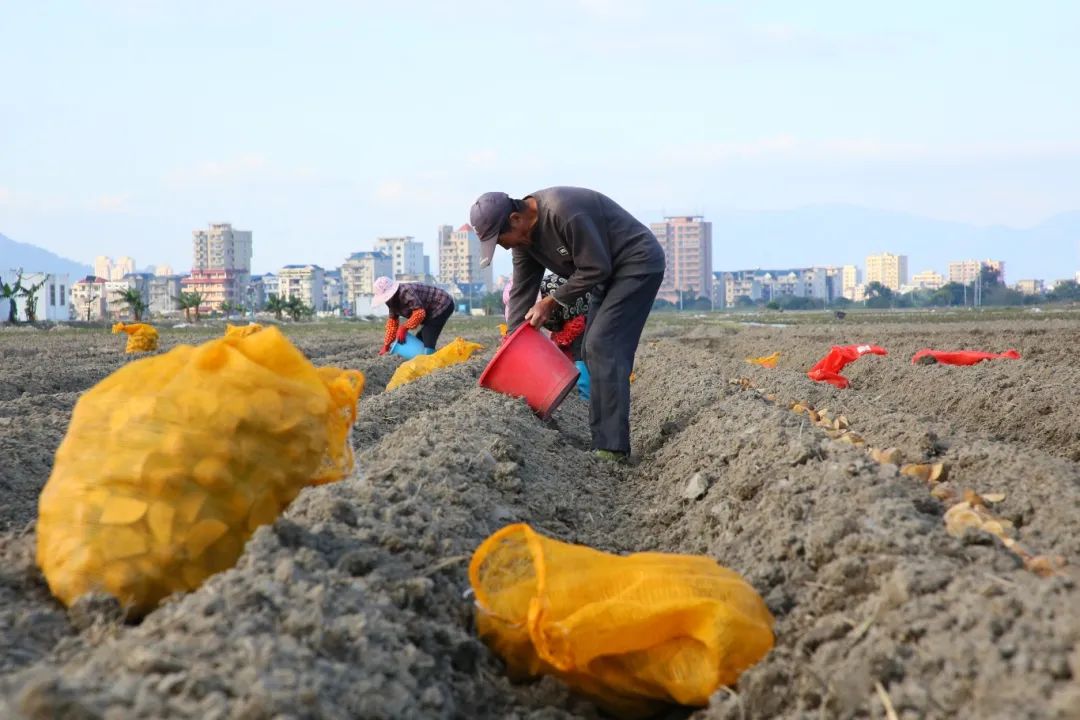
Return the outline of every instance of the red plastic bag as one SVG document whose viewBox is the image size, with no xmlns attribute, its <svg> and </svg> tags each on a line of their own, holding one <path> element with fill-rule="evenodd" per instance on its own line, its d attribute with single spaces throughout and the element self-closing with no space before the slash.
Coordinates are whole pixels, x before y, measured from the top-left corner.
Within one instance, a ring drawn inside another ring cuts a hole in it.
<svg viewBox="0 0 1080 720">
<path fill-rule="evenodd" d="M 999 354 L 980 351 L 943 351 L 927 349 L 921 349 L 912 357 L 912 364 L 929 364 L 938 363 L 950 365 L 969 366 L 974 365 L 985 360 L 996 359 L 1020 359 L 1021 357 L 1018 351 L 1011 349 Z"/>
<path fill-rule="evenodd" d="M 883 348 L 873 345 L 850 345 L 848 346 L 833 346 L 828 354 L 824 357 L 808 371 L 807 376 L 814 381 L 827 382 L 838 388 L 843 389 L 849 387 L 849 381 L 839 373 L 842 368 L 866 354 L 887 355 L 887 351 Z"/>
</svg>

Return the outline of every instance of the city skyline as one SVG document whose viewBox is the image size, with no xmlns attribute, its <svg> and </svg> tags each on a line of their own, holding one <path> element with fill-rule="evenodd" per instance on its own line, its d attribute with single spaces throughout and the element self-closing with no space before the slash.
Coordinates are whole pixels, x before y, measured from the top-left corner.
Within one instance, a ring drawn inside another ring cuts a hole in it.
<svg viewBox="0 0 1080 720">
<path fill-rule="evenodd" d="M 211 223 L 208 230 L 192 231 L 192 271 L 175 276 L 170 266 L 159 265 L 144 272 L 135 271 L 135 258 L 95 256 L 94 272 L 72 282 L 68 274 L 28 273 L 28 277 L 40 276 L 49 288 L 37 293 L 48 319 L 60 319 L 68 283 L 73 318 L 124 317 L 128 307 L 121 294 L 135 288 L 155 314 L 178 312 L 183 291 L 196 291 L 203 297 L 202 312 L 262 308 L 272 293 L 286 299 L 297 298 L 314 311 L 378 312 L 370 303 L 375 278 L 385 274 L 402 281 L 438 284 L 462 299 L 481 292 L 497 292 L 507 278 L 501 274 L 496 285 L 490 268 L 479 270 L 479 241 L 471 225 L 438 227 L 440 242 L 438 279 L 430 273 L 430 261 L 412 236 L 376 237 L 372 250 L 354 252 L 338 267 L 324 268 L 314 263 L 291 263 L 262 275 L 249 272 L 254 247 L 252 230 L 235 230 L 230 223 Z M 901 296 L 916 292 L 931 293 L 950 285 L 972 286 L 972 300 L 979 305 L 981 291 L 973 285 L 987 271 L 996 274 L 996 282 L 1025 296 L 1040 296 L 1070 278 L 1024 278 L 1008 283 L 1005 259 L 950 259 L 946 275 L 929 268 L 910 275 L 907 255 L 886 252 L 866 256 L 864 265 L 818 265 L 772 269 L 715 270 L 709 258 L 711 223 L 702 216 L 669 216 L 650 227 L 658 236 L 668 259 L 660 300 L 682 307 L 685 298 L 697 310 L 703 297 L 712 308 L 723 309 L 752 304 L 813 300 L 820 307 L 844 299 L 858 303 L 870 297 L 874 283 Z"/>
<path fill-rule="evenodd" d="M 349 257 L 383 251 L 391 262 L 385 274 L 417 281 L 455 282 L 444 271 L 447 242 L 458 236 L 463 244 L 455 253 L 460 257 L 451 261 L 462 265 L 466 269 L 451 268 L 458 282 L 471 282 L 475 273 L 482 272 L 477 281 L 490 286 L 495 275 L 490 268 L 485 272 L 476 267 L 477 239 L 469 224 L 465 223 L 455 230 L 451 225 L 439 225 L 436 230 L 440 245 L 436 258 L 438 266 L 433 269 L 429 256 L 423 252 L 423 243 L 411 235 L 381 236 L 368 243 L 369 249 L 350 253 Z M 852 283 L 845 274 L 841 285 L 843 295 L 850 297 L 849 288 L 855 284 L 864 285 L 881 279 L 880 271 L 873 269 L 878 257 L 890 258 L 903 264 L 903 270 L 896 270 L 894 279 L 881 283 L 893 290 L 919 288 L 932 289 L 947 282 L 969 283 L 981 264 L 987 262 L 1004 277 L 1005 261 L 981 261 L 973 258 L 951 259 L 940 265 L 909 266 L 907 253 L 885 254 L 867 255 L 862 263 L 842 264 L 835 262 L 787 263 L 791 267 L 852 269 L 854 279 L 869 276 Z M 731 271 L 736 265 L 721 266 L 714 262 L 707 251 L 711 244 L 711 222 L 700 215 L 690 216 L 666 216 L 663 222 L 650 222 L 650 228 L 657 236 L 669 257 L 669 272 L 664 285 L 673 300 L 679 271 L 673 267 L 689 248 L 693 250 L 692 273 L 709 274 L 708 282 L 682 281 L 681 288 L 707 287 L 699 295 L 710 296 L 711 276 Z M 116 281 L 129 274 L 178 275 L 189 276 L 191 271 L 179 270 L 174 272 L 171 265 L 149 265 L 137 271 L 134 257 L 122 256 L 114 260 L 109 256 L 97 255 L 94 260 L 93 275 Z M 276 274 L 282 267 L 323 266 L 317 263 L 292 261 L 278 267 L 252 272 L 251 267 L 254 252 L 251 231 L 234 231 L 242 241 L 241 272 L 247 275 Z M 207 230 L 194 230 L 195 256 L 192 263 L 192 270 L 224 269 L 207 260 Z M 1051 287 L 1055 281 L 1071 279 L 1070 273 L 1056 275 L 1014 274 L 1014 281 L 1040 281 Z M 221 232 L 234 233 L 231 223 L 210 223 L 210 233 Z M 764 268 L 762 264 L 740 266 L 739 272 Z M 328 263 L 325 269 L 340 268 L 349 258 L 338 263 Z M 684 228 L 689 245 L 675 243 L 676 237 L 682 243 Z M 510 253 L 504 252 L 501 257 L 508 259 Z M 219 258 L 224 251 L 218 248 Z M 1073 275 L 1080 276 L 1079 269 Z"/>
<path fill-rule="evenodd" d="M 1080 267 L 1080 212 L 1057 217 L 1059 227 L 1046 234 L 1039 229 L 1027 231 L 998 227 L 984 230 L 901 216 L 897 226 L 878 224 L 879 213 L 853 208 L 842 208 L 844 214 L 817 228 L 814 223 L 822 218 L 822 209 L 812 208 L 787 213 L 745 214 L 709 216 L 709 223 L 720 230 L 713 233 L 713 269 L 858 264 L 863 268 L 865 256 L 889 248 L 910 258 L 912 274 L 930 269 L 948 276 L 948 263 L 960 257 L 974 258 L 987 254 L 1010 254 L 1011 277 L 1028 279 L 1041 278 L 1049 282 L 1071 276 L 1075 270 L 1062 274 L 1063 269 Z M 390 233 L 353 243 L 347 255 L 383 240 L 407 240 L 416 244 L 432 275 L 438 275 L 440 229 L 454 226 L 438 224 L 434 232 Z M 255 274 L 272 272 L 283 265 L 297 262 L 332 267 L 341 262 L 341 258 L 313 259 L 319 248 L 308 247 L 300 258 L 294 250 L 284 256 L 281 264 L 267 262 L 260 251 L 253 252 L 251 267 Z M 168 257 L 180 256 L 181 260 L 165 262 L 160 252 L 143 258 L 149 262 L 138 268 L 138 272 L 157 272 L 160 267 L 175 268 L 177 273 L 189 270 L 188 252 L 176 251 L 177 241 L 167 244 L 175 250 Z M 99 260 L 122 261 L 132 258 L 116 254 L 112 246 L 85 244 L 82 256 L 69 259 L 92 268 Z M 788 233 L 793 226 L 807 234 L 805 243 L 781 255 L 771 237 Z M 885 240 L 848 240 L 835 248 L 819 247 L 819 238 L 825 237 L 835 246 L 838 229 L 841 236 L 844 232 L 880 236 Z M 510 253 L 501 250 L 496 252 L 492 267 L 495 275 L 510 272 Z M 643 218 L 645 225 L 657 226 L 659 218 Z M 981 249 L 987 242 L 995 246 L 988 251 Z M 926 257 L 931 253 L 938 255 L 933 260 Z M 29 243 L 51 252 L 50 248 Z"/>
</svg>

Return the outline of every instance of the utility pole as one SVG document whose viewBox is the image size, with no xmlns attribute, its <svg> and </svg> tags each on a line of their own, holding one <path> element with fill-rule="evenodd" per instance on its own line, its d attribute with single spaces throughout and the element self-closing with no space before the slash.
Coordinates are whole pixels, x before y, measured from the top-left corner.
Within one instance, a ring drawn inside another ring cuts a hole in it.
<svg viewBox="0 0 1080 720">
<path fill-rule="evenodd" d="M 91 291 L 88 295 L 86 313 L 86 322 L 90 322 L 90 315 L 91 307 L 92 303 L 96 301 L 99 296 L 95 296 Z"/>
</svg>

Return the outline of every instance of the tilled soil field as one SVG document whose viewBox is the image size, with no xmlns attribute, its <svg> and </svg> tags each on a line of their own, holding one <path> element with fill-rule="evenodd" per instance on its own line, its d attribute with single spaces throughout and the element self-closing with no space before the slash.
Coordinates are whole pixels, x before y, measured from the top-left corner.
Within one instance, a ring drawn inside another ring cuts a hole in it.
<svg viewBox="0 0 1080 720">
<path fill-rule="evenodd" d="M 67 611 L 52 599 L 33 561 L 35 504 L 78 394 L 124 363 L 123 339 L 100 332 L 15 329 L 0 332 L 0 718 L 590 718 L 601 714 L 551 678 L 518 686 L 505 680 L 500 662 L 474 637 L 466 567 L 474 547 L 497 528 L 520 520 L 553 537 L 618 552 L 649 550 L 706 554 L 746 576 L 777 617 L 775 649 L 733 688 L 717 691 L 707 709 L 672 711 L 671 718 L 954 718 L 1078 718 L 1080 710 L 1080 422 L 1075 417 L 1080 398 L 1080 320 L 1050 317 L 972 322 L 871 322 L 850 317 L 848 321 L 769 328 L 653 319 L 638 355 L 633 414 L 635 463 L 615 468 L 590 456 L 585 404 L 571 396 L 550 422 L 541 422 L 520 402 L 479 389 L 476 381 L 498 339 L 490 324 L 463 324 L 447 329 L 490 346 L 469 362 L 383 394 L 397 361 L 374 356 L 377 328 L 286 328 L 314 363 L 360 368 L 369 378 L 353 437 L 358 456 L 357 474 L 341 482 L 304 491 L 279 521 L 256 532 L 237 566 L 187 596 L 171 599 L 136 626 L 119 622 L 107 603 L 88 602 Z M 829 435 L 787 406 L 797 400 L 844 417 L 872 447 L 897 447 L 905 462 L 945 462 L 949 473 L 941 488 L 1003 494 L 992 510 L 1015 525 L 1015 538 L 1033 553 L 1066 558 L 1064 570 L 1042 578 L 987 532 L 947 533 L 943 516 L 949 504 L 931 496 L 927 485 Z M 809 381 L 804 372 L 834 344 L 882 344 L 891 355 L 864 357 L 843 371 L 853 384 L 847 391 Z M 1019 350 L 1024 359 L 991 361 L 975 367 L 911 366 L 909 357 L 919 348 Z M 214 336 L 220 327 L 163 334 L 163 348 Z M 775 370 L 751 366 L 743 358 L 782 351 Z"/>
</svg>

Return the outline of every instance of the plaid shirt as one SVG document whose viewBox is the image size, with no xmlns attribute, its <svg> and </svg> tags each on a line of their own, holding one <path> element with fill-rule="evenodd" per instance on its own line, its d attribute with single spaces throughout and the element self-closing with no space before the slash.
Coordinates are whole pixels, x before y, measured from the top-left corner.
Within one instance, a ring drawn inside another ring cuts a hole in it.
<svg viewBox="0 0 1080 720">
<path fill-rule="evenodd" d="M 419 309 L 423 309 L 428 317 L 433 317 L 444 311 L 454 303 L 451 297 L 447 292 L 435 287 L 416 283 L 401 283 L 397 292 L 387 303 L 391 318 L 395 318 L 399 316 L 407 317 Z"/>
</svg>

